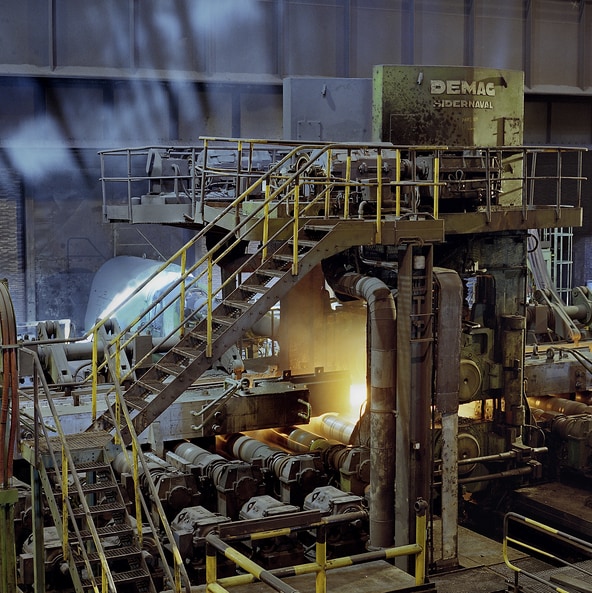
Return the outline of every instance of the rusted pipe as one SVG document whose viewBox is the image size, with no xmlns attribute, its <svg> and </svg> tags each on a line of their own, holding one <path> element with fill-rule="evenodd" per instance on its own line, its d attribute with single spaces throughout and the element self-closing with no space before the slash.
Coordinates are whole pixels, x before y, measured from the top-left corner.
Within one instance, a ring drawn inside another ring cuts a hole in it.
<svg viewBox="0 0 592 593">
<path fill-rule="evenodd" d="M 364 276 L 356 273 L 346 273 L 337 277 L 328 277 L 327 280 L 336 293 L 362 299 L 367 302 L 369 337 L 368 355 L 370 374 L 370 458 L 371 462 L 370 481 L 370 511 L 369 515 L 370 535 L 370 546 L 375 547 L 387 547 L 392 545 L 394 537 L 395 474 L 396 368 L 396 310 L 393 296 L 387 285 L 377 278 Z M 325 271 L 331 276 L 328 266 Z"/>
</svg>

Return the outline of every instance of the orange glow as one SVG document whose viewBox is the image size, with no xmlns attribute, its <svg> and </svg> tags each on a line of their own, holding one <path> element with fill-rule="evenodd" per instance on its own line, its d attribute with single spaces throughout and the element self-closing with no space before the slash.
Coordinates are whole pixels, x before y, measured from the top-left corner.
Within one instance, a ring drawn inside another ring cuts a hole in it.
<svg viewBox="0 0 592 593">
<path fill-rule="evenodd" d="M 358 418 L 360 415 L 367 398 L 367 385 L 359 383 L 355 383 L 350 386 L 350 394 L 349 398 L 351 410 L 351 414 L 354 418 Z"/>
</svg>

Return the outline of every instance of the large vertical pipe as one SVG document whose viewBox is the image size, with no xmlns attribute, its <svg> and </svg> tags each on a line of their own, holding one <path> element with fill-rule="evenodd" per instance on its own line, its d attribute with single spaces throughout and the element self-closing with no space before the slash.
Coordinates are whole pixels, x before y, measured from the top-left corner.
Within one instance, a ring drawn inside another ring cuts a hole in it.
<svg viewBox="0 0 592 593">
<path fill-rule="evenodd" d="M 437 303 L 435 309 L 438 313 L 435 322 L 436 331 L 435 390 L 436 406 L 441 415 L 442 470 L 441 519 L 442 556 L 437 563 L 445 567 L 458 565 L 458 415 L 460 380 L 460 362 L 463 292 L 462 282 L 456 271 L 434 267 L 433 275 L 437 288 Z"/>
<path fill-rule="evenodd" d="M 396 339 L 398 345 L 396 362 L 397 368 L 396 399 L 397 412 L 396 429 L 397 471 L 397 485 L 395 501 L 395 513 L 396 519 L 395 528 L 396 534 L 395 545 L 407 545 L 411 540 L 410 522 L 412 518 L 409 506 L 413 504 L 411 497 L 412 450 L 411 446 L 412 392 L 412 378 L 411 373 L 412 363 L 411 340 L 412 288 L 412 275 L 413 247 L 409 245 L 400 256 L 398 275 L 398 286 L 397 309 L 398 318 Z M 410 563 L 403 558 L 396 563 L 399 568 L 410 567 Z"/>
<path fill-rule="evenodd" d="M 433 388 L 433 321 L 434 317 L 432 287 L 433 249 L 432 245 L 419 245 L 410 244 L 399 250 L 397 310 L 398 315 L 397 332 L 397 381 L 396 390 L 397 422 L 396 426 L 397 448 L 397 484 L 395 504 L 395 517 L 396 545 L 404 545 L 412 541 L 415 531 L 415 517 L 412 510 L 417 499 L 431 500 L 431 481 L 433 470 L 431 427 Z M 402 558 L 399 567 L 413 570 L 413 564 Z"/>
<path fill-rule="evenodd" d="M 526 322 L 525 317 L 517 315 L 502 315 L 502 345 L 504 388 L 505 416 L 508 427 L 508 446 L 516 442 L 520 442 L 522 437 L 522 428 L 525 418 L 523 399 L 525 335 Z"/>
<path fill-rule="evenodd" d="M 336 293 L 344 294 L 366 300 L 368 309 L 370 377 L 370 458 L 371 462 L 370 481 L 370 511 L 369 516 L 370 538 L 370 547 L 384 547 L 391 546 L 394 538 L 395 433 L 396 406 L 395 402 L 396 362 L 396 312 L 394 299 L 389 288 L 379 279 L 354 273 L 347 273 L 337 278 L 328 280 Z"/>
</svg>

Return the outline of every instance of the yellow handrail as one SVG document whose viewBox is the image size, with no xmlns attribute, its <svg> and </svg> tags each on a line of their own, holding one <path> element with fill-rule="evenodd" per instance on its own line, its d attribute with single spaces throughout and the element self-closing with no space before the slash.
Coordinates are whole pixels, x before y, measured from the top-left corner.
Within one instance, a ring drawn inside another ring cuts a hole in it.
<svg viewBox="0 0 592 593">
<path fill-rule="evenodd" d="M 294 200 L 293 223 L 293 244 L 292 267 L 292 275 L 298 275 L 298 242 L 299 220 L 299 207 L 300 185 L 297 183 L 294 188 Z"/>
<path fill-rule="evenodd" d="M 75 463 L 68 445 L 66 434 L 63 429 L 57 409 L 50 394 L 50 390 L 37 352 L 24 347 L 19 350 L 31 358 L 34 366 L 34 378 L 41 384 L 54 421 L 61 445 L 61 462 L 58 464 L 44 421 L 38 424 L 43 432 L 54 467 L 61 480 L 63 512 L 61 524 L 57 525 L 62 541 L 64 559 L 72 559 L 68 535 L 68 515 L 73 516 L 72 503 L 68 494 L 69 485 L 68 476 L 68 468 L 75 468 Z M 101 553 L 100 558 L 101 570 L 102 592 L 107 593 L 107 585 L 113 590 L 117 590 L 108 564 L 105 555 Z M 78 491 L 79 503 L 87 516 L 91 516 L 90 509 L 79 480 L 74 480 L 74 486 Z M 86 549 L 79 550 L 82 554 L 93 590 L 98 593 L 98 588 L 89 561 Z M 91 521 L 88 526 L 94 545 L 97 550 L 101 549 L 101 542 L 95 524 Z M 75 521 L 71 524 L 74 531 L 80 539 L 79 529 Z M 37 397 L 35 397 L 35 407 L 40 406 Z"/>
<path fill-rule="evenodd" d="M 396 218 L 401 216 L 401 188 L 405 185 L 420 187 L 430 187 L 433 195 L 433 218 L 439 218 L 440 187 L 446 183 L 440 180 L 440 160 L 445 152 L 460 149 L 437 146 L 395 146 L 382 143 L 368 144 L 309 142 L 301 145 L 286 141 L 251 140 L 203 137 L 204 165 L 198 170 L 195 162 L 195 148 L 191 149 L 194 167 L 192 178 L 194 188 L 197 175 L 201 176 L 201 201 L 202 209 L 207 201 L 206 180 L 208 176 L 228 176 L 233 174 L 233 170 L 209 166 L 208 151 L 216 149 L 237 151 L 239 159 L 235 173 L 237 190 L 243 178 L 249 181 L 248 187 L 234 198 L 185 245 L 165 262 L 129 296 L 137 294 L 160 273 L 180 258 L 181 272 L 177 283 L 170 285 L 158 301 L 145 308 L 116 336 L 111 337 L 111 345 L 120 340 L 119 348 L 124 349 L 155 320 L 149 316 L 154 307 L 161 307 L 157 314 L 162 316 L 168 308 L 182 302 L 182 295 L 197 284 L 205 273 L 211 280 L 210 266 L 217 265 L 241 240 L 241 233 L 260 221 L 263 232 L 262 257 L 267 257 L 268 246 L 279 233 L 270 238 L 270 219 L 278 213 L 280 205 L 293 206 L 292 228 L 293 250 L 292 273 L 298 274 L 298 235 L 305 212 L 312 212 L 311 205 L 324 201 L 324 217 L 329 217 L 331 210 L 331 192 L 335 186 L 344 188 L 344 202 L 340 217 L 348 219 L 352 187 L 364 195 L 370 188 L 376 191 L 376 243 L 382 242 L 383 210 L 383 187 L 394 187 Z M 186 265 L 187 251 L 232 213 L 237 217 L 236 226 L 227 233 L 212 250 L 190 266 Z M 433 179 L 417 180 L 413 170 L 410 182 L 401 180 L 402 154 L 411 155 L 411 162 L 415 163 L 415 155 L 428 153 L 433 155 Z M 266 171 L 251 182 L 256 172 L 250 169 L 255 148 L 273 145 L 286 149 L 286 153 Z M 376 159 L 377 176 L 375 180 L 353 179 L 352 168 L 352 151 L 359 151 Z M 524 161 L 530 153 L 540 152 L 542 148 L 504 147 L 480 149 L 473 147 L 473 151 L 482 150 L 489 160 L 493 153 L 521 154 Z M 395 170 L 394 180 L 385 181 L 383 162 L 385 150 L 394 152 Z M 340 153 L 345 157 L 345 179 L 331 179 L 331 163 Z M 93 367 L 90 378 L 93 384 L 93 400 L 96 400 L 98 373 L 106 364 L 100 363 L 93 346 Z M 233 282 L 235 278 L 228 278 L 216 292 L 208 280 L 208 307 L 206 315 L 210 318 L 214 296 Z M 195 319 L 196 311 L 189 320 L 184 318 L 184 307 L 180 305 L 179 324 L 164 340 L 184 333 L 185 322 Z M 249 210 L 248 214 L 239 216 L 239 208 L 261 189 L 264 197 L 253 202 L 257 207 Z M 303 209 L 300 184 L 313 188 L 314 196 Z M 326 171 L 320 178 L 309 170 L 322 158 L 326 158 Z M 98 328 L 105 324 L 107 319 L 118 312 L 114 309 L 90 331 L 96 340 Z M 288 166 L 303 152 L 309 155 L 294 168 Z M 164 299 L 178 287 L 181 295 L 164 304 Z M 247 152 L 248 143 L 249 166 L 243 169 L 241 155 Z M 212 333 L 208 327 L 207 351 L 211 355 Z M 150 351 L 142 361 L 136 361 L 136 366 L 143 364 L 154 351 Z M 136 369 L 132 367 L 122 380 L 129 379 Z M 492 196 L 487 192 L 488 209 Z M 562 155 L 567 149 L 563 147 L 557 154 Z M 581 181 L 580 169 L 578 176 L 571 178 Z M 92 416 L 96 419 L 96 408 Z"/>
<path fill-rule="evenodd" d="M 246 539 L 258 540 L 290 534 L 295 531 L 306 529 L 316 529 L 315 562 L 293 566 L 290 572 L 285 568 L 281 569 L 282 573 L 294 575 L 315 574 L 315 593 L 327 593 L 326 571 L 346 567 L 363 561 L 368 562 L 381 559 L 391 559 L 404 556 L 415 556 L 415 585 L 425 584 L 425 572 L 427 545 L 426 517 L 427 503 L 419 498 L 415 505 L 416 517 L 416 543 L 382 549 L 357 555 L 327 560 L 326 543 L 327 526 L 362 519 L 367 516 L 365 510 L 326 517 L 317 520 L 314 516 L 300 518 L 297 526 L 266 530 L 266 519 L 259 520 L 257 529 L 247 535 L 235 535 L 232 539 Z M 275 576 L 274 570 L 266 570 L 233 548 L 219 535 L 212 533 L 206 536 L 206 593 L 228 593 L 228 588 L 260 581 L 281 593 L 299 593 L 294 588 Z M 217 579 L 217 553 L 222 554 L 240 567 L 246 574 Z"/>
<path fill-rule="evenodd" d="M 141 546 L 143 537 L 142 526 L 142 520 L 145 515 L 154 533 L 156 531 L 152 518 L 140 489 L 140 476 L 141 474 L 150 491 L 151 499 L 157 508 L 161 526 L 165 533 L 173 554 L 174 576 L 170 574 L 167 561 L 162 563 L 175 587 L 175 593 L 180 593 L 182 586 L 181 580 L 185 581 L 185 588 L 188 593 L 191 588 L 190 581 L 187 573 L 178 547 L 165 512 L 157 492 L 152 475 L 147 464 L 136 433 L 129 410 L 122 396 L 120 383 L 116 380 L 114 384 L 117 399 L 121 401 L 121 411 L 124 417 L 125 424 L 130 433 L 132 448 L 131 453 L 125 446 L 122 450 L 126 458 L 127 463 L 133 468 L 134 494 L 134 502 L 136 510 L 136 525 L 138 532 L 138 538 Z M 164 550 L 158 538 L 156 538 L 156 545 L 161 556 L 164 557 Z M 116 424 L 115 430 L 121 442 L 120 425 Z M 108 361 L 112 358 L 105 347 L 105 355 Z M 142 465 L 142 475 L 140 471 L 140 465 Z M 114 376 L 117 373 L 113 370 Z"/>
<path fill-rule="evenodd" d="M 348 150 L 346 160 L 346 172 L 345 185 L 344 208 L 344 219 L 348 220 L 349 216 L 349 204 L 351 189 L 351 171 L 352 161 L 351 150 Z"/>
<path fill-rule="evenodd" d="M 376 159 L 377 163 L 377 185 L 376 208 L 376 243 L 379 244 L 382 242 L 382 226 L 381 222 L 382 218 L 382 194 L 383 182 L 382 184 L 383 164 L 382 153 L 379 149 Z"/>
<path fill-rule="evenodd" d="M 592 543 L 586 541 L 547 525 L 514 512 L 508 512 L 504 517 L 504 523 L 502 547 L 502 551 L 505 564 L 515 573 L 515 587 L 518 591 L 518 576 L 521 574 L 546 586 L 558 593 L 570 593 L 570 592 L 533 573 L 526 571 L 515 565 L 510 561 L 508 551 L 508 544 L 512 543 L 525 549 L 548 558 L 555 562 L 569 567 L 586 575 L 588 580 L 592 577 L 592 573 L 549 552 L 533 545 L 527 543 L 509 535 L 509 524 L 513 521 L 539 532 L 546 533 L 559 542 L 570 544 L 580 549 L 584 549 L 588 555 L 592 554 Z"/>
</svg>

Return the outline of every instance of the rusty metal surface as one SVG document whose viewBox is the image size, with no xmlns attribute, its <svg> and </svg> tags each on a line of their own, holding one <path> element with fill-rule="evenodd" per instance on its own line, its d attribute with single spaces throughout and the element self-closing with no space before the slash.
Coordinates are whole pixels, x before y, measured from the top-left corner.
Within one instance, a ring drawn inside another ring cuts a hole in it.
<svg viewBox="0 0 592 593">
<path fill-rule="evenodd" d="M 435 144 L 442 143 L 452 146 L 491 146 L 516 145 L 522 143 L 522 122 L 524 113 L 524 74 L 518 71 L 450 66 L 416 66 L 380 65 L 373 68 L 373 138 L 400 144 Z"/>
<path fill-rule="evenodd" d="M 584 490 L 559 483 L 549 483 L 536 486 L 521 488 L 515 491 L 513 498 L 515 502 L 515 510 L 529 516 L 536 516 L 538 520 L 551 526 L 571 533 L 578 534 L 585 539 L 592 539 L 592 496 L 589 490 Z"/>
<path fill-rule="evenodd" d="M 565 207 L 561 209 L 561 216 L 558 220 L 555 208 L 538 207 L 534 210 L 529 210 L 525 218 L 521 209 L 507 209 L 491 212 L 491 221 L 487 222 L 487 214 L 483 212 L 449 213 L 441 214 L 445 222 L 446 234 L 467 234 L 493 232 L 513 230 L 525 230 L 537 228 L 553 228 L 558 226 L 573 227 L 582 226 L 583 216 L 583 209 L 579 207 Z"/>
</svg>

